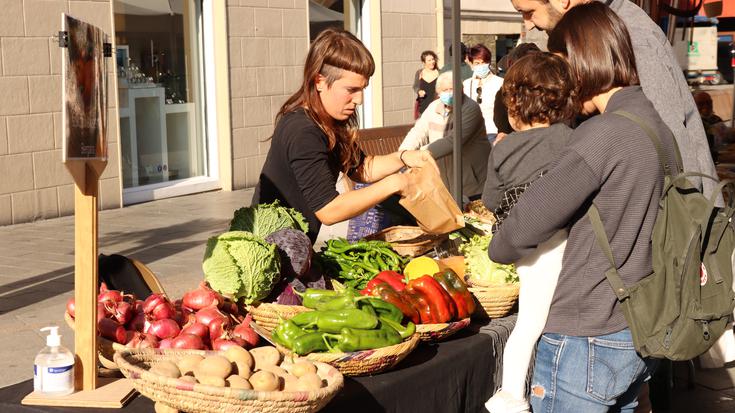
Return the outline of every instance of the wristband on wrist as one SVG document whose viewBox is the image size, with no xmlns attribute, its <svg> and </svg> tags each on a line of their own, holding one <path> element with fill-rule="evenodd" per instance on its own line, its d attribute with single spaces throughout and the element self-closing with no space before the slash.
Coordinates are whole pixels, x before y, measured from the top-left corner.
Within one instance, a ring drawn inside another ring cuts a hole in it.
<svg viewBox="0 0 735 413">
<path fill-rule="evenodd" d="M 407 150 L 402 150 L 399 155 L 399 158 L 401 162 L 402 162 L 405 167 L 409 167 L 408 166 L 403 159 L 403 156 Z"/>
</svg>

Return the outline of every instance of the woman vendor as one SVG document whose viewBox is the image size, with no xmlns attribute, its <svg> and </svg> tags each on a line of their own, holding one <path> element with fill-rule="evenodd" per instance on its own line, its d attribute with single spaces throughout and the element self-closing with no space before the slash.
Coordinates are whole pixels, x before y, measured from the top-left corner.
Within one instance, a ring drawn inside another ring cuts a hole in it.
<svg viewBox="0 0 735 413">
<path fill-rule="evenodd" d="M 264 203 L 280 200 L 282 204 L 299 210 L 309 222 L 308 236 L 314 242 L 322 224 L 330 225 L 357 216 L 394 194 L 401 195 L 411 184 L 413 174 L 395 173 L 405 167 L 437 167 L 429 151 L 403 151 L 381 156 L 365 156 L 356 142 L 358 121 L 356 110 L 363 100 L 363 91 L 376 67 L 369 51 L 355 36 L 343 30 L 326 29 L 316 37 L 306 57 L 302 86 L 282 106 L 276 117 L 276 124 L 270 148 L 255 191 L 253 204 Z M 363 188 L 339 194 L 335 186 L 341 172 L 354 181 L 373 184 Z"/>
</svg>

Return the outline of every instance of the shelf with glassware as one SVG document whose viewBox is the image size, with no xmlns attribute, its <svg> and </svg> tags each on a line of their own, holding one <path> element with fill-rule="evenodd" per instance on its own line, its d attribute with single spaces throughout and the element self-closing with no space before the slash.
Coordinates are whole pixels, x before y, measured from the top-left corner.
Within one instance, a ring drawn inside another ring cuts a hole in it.
<svg viewBox="0 0 735 413">
<path fill-rule="evenodd" d="M 195 129 L 194 104 L 172 99 L 166 97 L 166 89 L 160 84 L 154 83 L 152 78 L 143 76 L 132 63 L 128 69 L 118 74 L 119 112 L 120 132 L 122 152 L 123 186 L 128 188 L 165 182 L 190 176 L 190 172 L 194 167 L 191 155 Z"/>
</svg>

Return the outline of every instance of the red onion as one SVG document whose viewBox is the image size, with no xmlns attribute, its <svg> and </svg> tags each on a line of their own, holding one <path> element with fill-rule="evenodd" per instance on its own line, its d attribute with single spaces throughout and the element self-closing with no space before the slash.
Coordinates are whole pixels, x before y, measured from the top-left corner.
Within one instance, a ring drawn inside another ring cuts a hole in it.
<svg viewBox="0 0 735 413">
<path fill-rule="evenodd" d="M 153 293 L 147 297 L 143 303 L 143 311 L 149 314 L 153 312 L 154 308 L 162 303 L 170 303 L 170 301 L 165 294 L 159 293 Z"/>
<path fill-rule="evenodd" d="M 219 307 L 222 311 L 231 314 L 235 316 L 239 315 L 239 311 L 238 307 L 236 303 L 228 299 L 224 299 L 224 301 Z"/>
<path fill-rule="evenodd" d="M 121 344 L 125 343 L 126 336 L 126 332 L 123 326 L 111 319 L 105 318 L 98 321 L 98 329 L 101 336 L 103 337 Z"/>
<path fill-rule="evenodd" d="M 202 281 L 196 289 L 185 293 L 182 298 L 182 306 L 195 310 L 199 310 L 211 306 L 217 306 L 218 304 L 223 302 L 223 297 L 210 288 L 206 282 L 207 281 Z"/>
<path fill-rule="evenodd" d="M 200 337 L 192 334 L 181 334 L 174 338 L 172 342 L 172 348 L 179 349 L 205 349 L 204 343 Z"/>
<path fill-rule="evenodd" d="M 121 324 L 125 324 L 132 319 L 134 315 L 133 310 L 133 306 L 129 302 L 123 301 L 113 303 L 107 302 L 105 305 L 106 310 L 111 313 L 111 317 L 117 321 Z"/>
<path fill-rule="evenodd" d="M 176 314 L 175 310 L 172 304 L 166 300 L 157 304 L 149 311 L 144 312 L 150 317 L 155 320 L 172 319 Z"/>
<path fill-rule="evenodd" d="M 209 330 L 207 326 L 198 322 L 194 321 L 194 322 L 187 323 L 181 331 L 181 334 L 193 334 L 199 336 L 204 342 L 208 341 L 209 337 Z"/>
<path fill-rule="evenodd" d="M 108 317 L 110 315 L 109 314 L 104 304 L 98 301 L 97 306 L 97 320 L 98 322 L 103 319 Z"/>
<path fill-rule="evenodd" d="M 187 314 L 186 316 L 184 312 L 177 310 L 175 310 L 175 314 L 172 318 L 179 326 L 183 326 L 187 321 L 188 319 Z"/>
<path fill-rule="evenodd" d="M 163 349 L 168 349 L 173 348 L 173 339 L 171 338 L 160 340 L 158 348 Z"/>
<path fill-rule="evenodd" d="M 249 348 L 256 347 L 259 341 L 259 337 L 257 333 L 247 324 L 243 323 L 238 325 L 233 328 L 230 334 L 233 337 L 238 337 L 242 339 L 247 344 L 243 347 Z"/>
<path fill-rule="evenodd" d="M 180 327 L 174 320 L 170 319 L 162 319 L 151 322 L 150 326 L 146 332 L 147 333 L 152 334 L 161 339 L 172 338 L 177 336 L 180 332 Z"/>
<path fill-rule="evenodd" d="M 208 307 L 195 312 L 196 321 L 205 325 L 209 326 L 213 319 L 219 318 L 226 319 L 227 317 L 215 307 Z"/>
<path fill-rule="evenodd" d="M 144 331 L 145 324 L 146 320 L 146 315 L 142 312 L 136 313 L 127 325 L 129 329 L 141 332 Z"/>
<path fill-rule="evenodd" d="M 144 334 L 139 332 L 135 332 L 128 331 L 126 347 L 137 348 L 135 349 L 150 348 L 157 348 L 159 345 L 159 341 L 154 335 L 150 334 Z"/>
<path fill-rule="evenodd" d="M 120 291 L 116 290 L 109 290 L 103 281 L 100 287 L 100 292 L 98 295 L 98 302 L 118 302 L 123 300 L 123 295 Z"/>
<path fill-rule="evenodd" d="M 212 341 L 216 339 L 226 337 L 227 333 L 226 333 L 230 328 L 231 324 L 228 318 L 214 318 L 208 326 L 209 330 L 209 336 Z"/>
<path fill-rule="evenodd" d="M 75 317 L 75 297 L 71 296 L 67 302 L 66 308 L 66 312 L 73 318 Z"/>
<path fill-rule="evenodd" d="M 231 347 L 242 347 L 235 342 L 235 341 L 224 339 L 215 339 L 212 343 L 212 349 L 218 351 L 222 351 L 226 350 Z"/>
</svg>

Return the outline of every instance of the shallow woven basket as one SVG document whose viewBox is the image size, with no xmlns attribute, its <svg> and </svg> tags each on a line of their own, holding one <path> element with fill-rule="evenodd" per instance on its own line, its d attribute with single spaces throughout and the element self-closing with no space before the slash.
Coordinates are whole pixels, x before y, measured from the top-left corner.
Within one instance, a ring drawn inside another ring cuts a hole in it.
<svg viewBox="0 0 735 413">
<path fill-rule="evenodd" d="M 421 255 L 443 242 L 448 236 L 445 234 L 439 235 L 426 233 L 420 228 L 416 226 L 393 226 L 366 237 L 367 240 L 379 240 L 389 242 L 394 250 L 400 255 L 414 257 Z"/>
<path fill-rule="evenodd" d="M 248 314 L 249 312 L 257 324 L 269 332 L 271 332 L 279 323 L 281 319 L 287 320 L 302 312 L 312 311 L 312 309 L 303 306 L 293 305 L 287 305 L 272 303 L 258 303 L 247 307 Z"/>
<path fill-rule="evenodd" d="M 363 376 L 376 374 L 390 369 L 406 357 L 418 344 L 420 340 L 418 332 L 403 342 L 396 345 L 367 350 L 344 353 L 311 353 L 303 357 L 316 362 L 320 362 L 329 364 L 336 368 L 345 376 Z M 291 351 L 282 346 L 276 345 L 277 348 L 287 357 L 295 356 Z"/>
<path fill-rule="evenodd" d="M 513 283 L 511 284 L 501 284 L 483 287 L 479 287 L 473 286 L 468 289 L 476 299 L 479 304 L 476 308 L 473 316 L 480 318 L 498 318 L 506 316 L 513 307 L 518 299 L 520 283 Z"/>
<path fill-rule="evenodd" d="M 470 324 L 470 317 L 464 319 L 447 323 L 425 324 L 416 324 L 416 330 L 420 337 L 421 341 L 430 342 L 434 342 L 444 340 L 462 329 L 466 327 Z"/>
<path fill-rule="evenodd" d="M 285 413 L 298 413 L 315 412 L 324 407 L 338 392 L 343 387 L 344 381 L 343 376 L 334 367 L 321 363 L 316 363 L 318 376 L 327 381 L 327 386 L 316 391 L 282 392 L 269 392 L 249 390 L 190 383 L 152 373 L 147 369 L 153 361 L 174 360 L 190 354 L 210 355 L 218 352 L 197 350 L 128 349 L 114 354 L 114 359 L 125 376 L 130 379 L 135 388 L 143 395 L 153 400 L 186 412 L 195 413 L 215 412 L 240 413 L 280 412 Z"/>
</svg>

